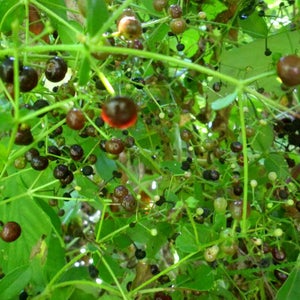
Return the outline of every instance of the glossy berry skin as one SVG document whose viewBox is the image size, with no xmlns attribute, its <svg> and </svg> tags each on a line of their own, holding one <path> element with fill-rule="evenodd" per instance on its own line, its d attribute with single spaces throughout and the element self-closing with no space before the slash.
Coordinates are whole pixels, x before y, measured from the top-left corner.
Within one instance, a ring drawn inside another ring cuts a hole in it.
<svg viewBox="0 0 300 300">
<path fill-rule="evenodd" d="M 105 142 L 105 148 L 106 152 L 117 155 L 121 153 L 124 150 L 125 146 L 122 140 L 117 138 L 113 138 Z"/>
<path fill-rule="evenodd" d="M 38 99 L 40 100 L 35 101 L 32 107 L 33 109 L 33 110 L 37 111 L 48 106 L 49 106 L 49 105 L 48 101 L 47 101 L 43 99 Z M 45 113 L 39 114 L 38 117 L 42 117 L 47 114 L 47 112 Z"/>
<path fill-rule="evenodd" d="M 241 143 L 237 141 L 233 142 L 230 144 L 230 147 L 231 151 L 237 153 L 242 151 L 243 147 L 242 143 Z"/>
<path fill-rule="evenodd" d="M 175 18 L 177 19 L 172 19 L 171 23 L 170 21 L 170 26 L 171 32 L 177 35 L 178 34 L 179 34 L 183 33 L 186 29 L 186 23 L 184 19 L 180 18 Z"/>
<path fill-rule="evenodd" d="M 72 129 L 76 130 L 80 130 L 84 127 L 86 119 L 82 111 L 78 109 L 74 108 L 67 113 L 66 120 L 67 125 Z"/>
<path fill-rule="evenodd" d="M 73 173 L 71 173 L 73 172 L 69 170 L 67 173 L 66 177 L 61 179 L 60 180 L 60 181 L 63 187 L 64 186 L 65 186 L 69 184 L 73 181 L 74 177 Z"/>
<path fill-rule="evenodd" d="M 169 295 L 168 295 L 161 291 L 157 292 L 154 294 L 154 300 L 172 300 L 172 297 Z"/>
<path fill-rule="evenodd" d="M 284 282 L 287 280 L 288 276 L 289 275 L 277 269 L 275 269 L 274 272 L 275 277 L 279 280 L 279 281 Z"/>
<path fill-rule="evenodd" d="M 146 257 L 146 252 L 144 250 L 140 249 L 136 249 L 135 253 L 135 257 L 138 259 L 142 259 Z"/>
<path fill-rule="evenodd" d="M 44 156 L 36 156 L 32 158 L 31 163 L 31 167 L 36 170 L 40 171 L 46 169 L 48 167 L 49 161 L 48 163 L 48 158 Z"/>
<path fill-rule="evenodd" d="M 105 122 L 112 127 L 121 129 L 125 129 L 132 126 L 136 123 L 137 119 L 137 113 L 138 113 L 136 104 L 134 102 L 131 98 L 124 96 L 118 96 L 111 98 L 108 102 L 103 105 L 102 110 L 101 116 L 104 121 Z"/>
<path fill-rule="evenodd" d="M 23 92 L 28 92 L 30 91 L 37 86 L 38 80 L 38 74 L 36 70 L 31 67 L 27 66 L 24 66 L 21 71 L 19 75 L 20 86 L 20 90 Z"/>
<path fill-rule="evenodd" d="M 275 247 L 272 250 L 272 255 L 274 259 L 274 260 L 279 262 L 284 261 L 286 257 L 286 253 L 285 253 L 284 249 Z"/>
<path fill-rule="evenodd" d="M 70 157 L 74 160 L 78 161 L 79 160 L 83 157 L 84 153 L 84 151 L 83 149 L 80 145 L 76 144 L 75 144 L 70 147 Z"/>
<path fill-rule="evenodd" d="M 54 178 L 59 179 L 63 179 L 67 177 L 69 173 L 69 170 L 67 166 L 62 164 L 57 165 L 54 169 L 53 172 L 53 174 Z"/>
<path fill-rule="evenodd" d="M 83 175 L 88 176 L 95 174 L 94 173 L 93 167 L 91 166 L 84 166 L 81 170 L 81 173 L 82 171 Z"/>
<path fill-rule="evenodd" d="M 124 209 L 129 212 L 131 212 L 135 211 L 136 207 L 137 207 L 137 203 L 134 197 L 130 194 L 126 195 L 122 200 L 122 203 L 121 204 Z"/>
<path fill-rule="evenodd" d="M 25 154 L 25 157 L 27 162 L 31 162 L 32 158 L 36 156 L 39 156 L 39 151 L 37 150 L 38 149 L 33 148 L 29 149 Z"/>
<path fill-rule="evenodd" d="M 121 35 L 125 37 L 125 39 L 132 40 L 138 39 L 141 36 L 142 32 L 142 27 L 140 21 L 134 16 L 125 16 L 121 18 L 118 24 L 118 31 Z"/>
<path fill-rule="evenodd" d="M 1 232 L 0 235 L 3 241 L 8 242 L 12 242 L 18 239 L 21 234 L 21 227 L 17 222 L 11 221 L 4 224 Z"/>
<path fill-rule="evenodd" d="M 156 11 L 160 12 L 161 11 L 165 8 L 166 8 L 168 4 L 168 0 L 153 0 L 153 7 Z"/>
<path fill-rule="evenodd" d="M 127 188 L 123 185 L 120 185 L 115 188 L 113 193 L 114 197 L 115 197 L 121 200 L 122 199 L 126 196 L 127 196 L 129 192 Z"/>
<path fill-rule="evenodd" d="M 14 57 L 7 57 L 0 65 L 0 77 L 2 80 L 3 81 L 7 83 L 13 83 L 14 79 L 14 66 L 13 68 L 14 61 Z"/>
<path fill-rule="evenodd" d="M 28 128 L 22 129 L 21 126 L 17 132 L 14 143 L 17 145 L 28 145 L 32 143 L 33 141 L 33 137 L 30 128 Z"/>
<path fill-rule="evenodd" d="M 170 6 L 168 10 L 169 14 L 173 19 L 180 18 L 182 15 L 182 9 L 179 5 L 175 4 L 174 4 L 170 5 Z"/>
<path fill-rule="evenodd" d="M 48 60 L 46 64 L 45 75 L 48 80 L 52 82 L 58 82 L 62 80 L 65 76 L 67 72 L 68 68 L 67 64 L 63 58 L 56 56 Z"/>
<path fill-rule="evenodd" d="M 291 87 L 300 84 L 300 58 L 296 55 L 286 55 L 288 56 L 281 57 L 277 64 L 277 73 L 280 78 L 285 85 Z"/>
</svg>

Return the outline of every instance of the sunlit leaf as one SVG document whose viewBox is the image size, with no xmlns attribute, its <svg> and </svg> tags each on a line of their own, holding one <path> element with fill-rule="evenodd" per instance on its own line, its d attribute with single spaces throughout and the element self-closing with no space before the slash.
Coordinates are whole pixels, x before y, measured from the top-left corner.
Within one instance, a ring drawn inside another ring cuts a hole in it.
<svg viewBox="0 0 300 300">
<path fill-rule="evenodd" d="M 237 92 L 235 92 L 230 94 L 229 94 L 226 96 L 215 101 L 211 104 L 212 109 L 215 110 L 219 110 L 224 108 L 230 105 L 235 100 L 237 96 Z"/>
</svg>

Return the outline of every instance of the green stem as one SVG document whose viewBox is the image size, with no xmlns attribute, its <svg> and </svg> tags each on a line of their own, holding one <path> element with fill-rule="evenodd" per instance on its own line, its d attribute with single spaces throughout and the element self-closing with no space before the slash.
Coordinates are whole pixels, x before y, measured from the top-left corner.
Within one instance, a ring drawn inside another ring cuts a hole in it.
<svg viewBox="0 0 300 300">
<path fill-rule="evenodd" d="M 248 180 L 249 182 L 248 173 L 248 150 L 247 143 L 246 128 L 244 112 L 244 105 L 242 92 L 240 91 L 238 94 L 238 104 L 239 110 L 240 124 L 242 140 L 243 148 L 243 152 L 242 150 L 243 156 L 244 165 L 243 170 L 243 177 L 244 182 L 243 187 L 243 208 L 241 224 L 241 231 L 242 235 L 245 235 L 247 230 L 246 225 L 247 216 L 248 198 Z"/>
</svg>

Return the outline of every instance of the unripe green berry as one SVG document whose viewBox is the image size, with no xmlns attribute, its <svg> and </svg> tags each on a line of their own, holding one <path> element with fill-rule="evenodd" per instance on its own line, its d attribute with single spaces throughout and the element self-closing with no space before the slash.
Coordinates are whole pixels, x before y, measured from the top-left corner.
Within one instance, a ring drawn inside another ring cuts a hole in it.
<svg viewBox="0 0 300 300">
<path fill-rule="evenodd" d="M 281 237 L 283 234 L 283 230 L 280 228 L 276 228 L 273 233 L 274 236 L 277 237 Z"/>
<path fill-rule="evenodd" d="M 269 180 L 274 182 L 277 178 L 277 173 L 275 172 L 269 172 L 268 177 Z"/>
<path fill-rule="evenodd" d="M 252 180 L 251 179 L 250 184 L 253 189 L 257 187 L 258 184 L 256 180 Z"/>
</svg>

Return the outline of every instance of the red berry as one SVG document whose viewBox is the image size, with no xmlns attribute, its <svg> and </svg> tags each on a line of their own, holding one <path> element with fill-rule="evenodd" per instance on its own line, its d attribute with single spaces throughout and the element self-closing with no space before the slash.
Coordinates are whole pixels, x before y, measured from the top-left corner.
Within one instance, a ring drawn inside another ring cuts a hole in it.
<svg viewBox="0 0 300 300">
<path fill-rule="evenodd" d="M 175 18 L 177 19 L 172 19 L 172 21 L 170 23 L 170 28 L 172 32 L 172 33 L 177 34 L 179 34 L 183 33 L 186 29 L 186 23 L 184 19 L 180 18 Z"/>
<path fill-rule="evenodd" d="M 81 110 L 79 110 L 75 108 L 73 108 L 67 113 L 66 120 L 67 125 L 72 129 L 77 130 L 79 130 L 83 128 L 85 124 L 85 117 Z"/>
<path fill-rule="evenodd" d="M 163 10 L 168 4 L 168 0 L 154 0 L 153 2 L 153 6 L 155 10 L 159 12 Z"/>
<path fill-rule="evenodd" d="M 101 117 L 109 126 L 121 129 L 125 129 L 132 126 L 136 123 L 137 117 L 137 107 L 133 100 L 128 97 L 124 96 L 116 96 L 111 99 L 103 105 Z"/>
<path fill-rule="evenodd" d="M 300 58 L 296 55 L 290 55 L 282 57 L 281 57 L 277 64 L 277 73 L 280 78 L 285 85 L 288 86 L 295 86 L 299 84 L 300 84 Z"/>
<path fill-rule="evenodd" d="M 182 15 L 182 9 L 179 5 L 175 4 L 171 4 L 168 10 L 168 11 L 172 19 L 173 17 L 173 19 L 180 18 Z"/>
<path fill-rule="evenodd" d="M 142 27 L 140 21 L 134 16 L 123 16 L 125 17 L 121 18 L 118 24 L 118 32 L 122 35 L 127 39 L 132 40 L 137 39 L 141 36 L 142 32 Z"/>
</svg>

